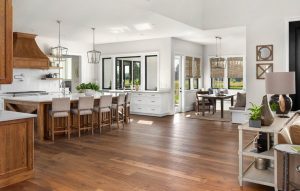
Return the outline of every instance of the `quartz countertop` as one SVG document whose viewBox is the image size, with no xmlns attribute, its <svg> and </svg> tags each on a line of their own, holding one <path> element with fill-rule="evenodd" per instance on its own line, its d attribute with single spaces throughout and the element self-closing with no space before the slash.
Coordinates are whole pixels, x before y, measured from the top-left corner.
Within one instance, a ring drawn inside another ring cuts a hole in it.
<svg viewBox="0 0 300 191">
<path fill-rule="evenodd" d="M 75 101 L 79 99 L 79 97 L 84 96 L 85 96 L 85 94 L 77 93 L 73 93 L 68 95 L 56 94 L 41 95 L 35 96 L 28 96 L 12 97 L 2 98 L 5 100 L 9 100 L 25 102 L 43 103 L 44 102 L 52 102 L 52 99 L 55 98 L 69 97 L 71 101 Z M 94 94 L 94 99 L 98 99 L 103 95 L 111 95 L 114 97 L 118 96 L 119 93 L 108 93 L 110 92 L 98 93 L 98 92 Z"/>
<path fill-rule="evenodd" d="M 37 116 L 34 114 L 21 113 L 19 112 L 7 111 L 3 110 L 5 111 L 0 111 L 0 122 L 1 122 L 16 120 L 20 119 L 33 118 Z"/>
</svg>

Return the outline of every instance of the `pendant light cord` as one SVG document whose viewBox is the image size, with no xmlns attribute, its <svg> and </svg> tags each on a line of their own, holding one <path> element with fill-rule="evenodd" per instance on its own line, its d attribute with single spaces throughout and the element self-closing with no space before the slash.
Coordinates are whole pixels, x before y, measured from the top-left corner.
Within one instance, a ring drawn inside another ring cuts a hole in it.
<svg viewBox="0 0 300 191">
<path fill-rule="evenodd" d="M 95 50 L 95 28 L 92 28 L 93 32 L 93 50 Z"/>
</svg>

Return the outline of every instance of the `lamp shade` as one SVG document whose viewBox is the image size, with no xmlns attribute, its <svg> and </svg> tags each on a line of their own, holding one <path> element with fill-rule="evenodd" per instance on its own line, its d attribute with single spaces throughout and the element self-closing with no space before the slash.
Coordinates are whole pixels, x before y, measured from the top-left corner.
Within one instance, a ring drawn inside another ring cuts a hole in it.
<svg viewBox="0 0 300 191">
<path fill-rule="evenodd" d="M 295 78 L 295 72 L 271 72 L 266 74 L 266 81 L 265 79 L 266 87 L 266 93 L 269 94 L 276 94 L 280 95 L 289 94 L 294 94 L 296 93 Z"/>
</svg>

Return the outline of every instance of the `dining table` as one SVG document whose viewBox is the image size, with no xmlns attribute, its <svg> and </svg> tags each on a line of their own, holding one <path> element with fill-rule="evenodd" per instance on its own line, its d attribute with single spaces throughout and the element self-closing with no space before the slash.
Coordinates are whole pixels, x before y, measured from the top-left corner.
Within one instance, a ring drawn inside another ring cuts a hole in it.
<svg viewBox="0 0 300 191">
<path fill-rule="evenodd" d="M 68 95 L 64 95 L 61 93 L 56 93 L 52 94 L 44 95 L 31 96 L 9 97 L 4 97 L 4 106 L 5 110 L 20 112 L 27 113 L 33 113 L 37 114 L 36 129 L 36 136 L 37 140 L 43 141 L 47 136 L 48 122 L 49 112 L 51 108 L 53 98 L 57 98 L 68 97 L 70 98 L 71 106 L 77 106 L 79 97 L 86 96 L 84 93 L 73 93 Z M 119 93 L 104 92 L 98 92 L 94 94 L 95 105 L 99 103 L 101 96 L 106 95 L 112 95 L 113 99 L 116 99 Z"/>
<path fill-rule="evenodd" d="M 235 94 L 225 94 L 221 95 L 213 94 L 202 94 L 204 95 L 199 95 L 200 98 L 201 96 L 203 100 L 202 102 L 202 116 L 205 116 L 205 102 L 204 100 L 207 99 L 212 101 L 214 105 L 214 113 L 216 113 L 216 104 L 217 100 L 220 100 L 221 106 L 221 118 L 224 118 L 224 100 L 226 100 L 230 99 L 231 101 L 231 106 L 233 106 L 234 102 L 234 98 Z"/>
</svg>

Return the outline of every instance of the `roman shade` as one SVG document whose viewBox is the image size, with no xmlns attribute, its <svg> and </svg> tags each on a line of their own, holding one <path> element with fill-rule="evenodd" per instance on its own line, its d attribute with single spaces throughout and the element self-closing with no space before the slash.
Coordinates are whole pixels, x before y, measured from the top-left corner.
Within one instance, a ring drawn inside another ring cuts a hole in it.
<svg viewBox="0 0 300 191">
<path fill-rule="evenodd" d="M 224 65 L 225 59 L 226 58 L 210 58 L 211 74 L 211 78 L 224 78 L 224 68 L 219 68 L 218 66 L 218 62 L 220 66 L 220 62 L 221 63 L 222 63 L 221 65 Z"/>
<path fill-rule="evenodd" d="M 192 70 L 193 66 L 193 58 L 188 56 L 186 56 L 185 63 L 185 78 L 192 78 L 193 76 Z"/>
<path fill-rule="evenodd" d="M 201 78 L 201 59 L 199 58 L 194 58 L 193 67 L 193 78 Z"/>
<path fill-rule="evenodd" d="M 227 58 L 228 72 L 228 78 L 243 78 L 243 57 L 229 57 Z"/>
</svg>

